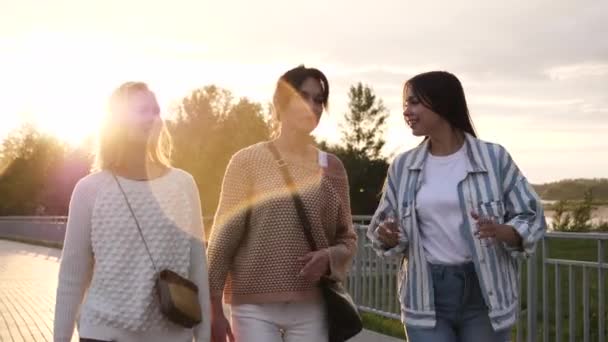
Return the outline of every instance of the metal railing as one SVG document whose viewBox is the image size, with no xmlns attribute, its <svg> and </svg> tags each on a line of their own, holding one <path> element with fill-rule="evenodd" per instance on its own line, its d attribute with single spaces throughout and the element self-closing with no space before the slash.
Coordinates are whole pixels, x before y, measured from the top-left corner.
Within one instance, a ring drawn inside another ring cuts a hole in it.
<svg viewBox="0 0 608 342">
<path fill-rule="evenodd" d="M 546 342 L 551 341 L 567 341 L 563 336 L 567 335 L 569 341 L 596 341 L 605 342 L 608 335 L 606 321 L 608 317 L 606 302 L 606 296 L 608 289 L 605 278 L 608 270 L 608 261 L 606 257 L 606 249 L 608 242 L 608 233 L 577 233 L 549 232 L 541 243 L 539 257 L 534 266 L 540 264 L 541 270 L 540 274 L 542 298 L 537 297 L 535 290 L 527 298 L 535 305 L 540 302 L 542 306 L 542 312 L 535 317 L 541 321 L 542 340 Z M 568 312 L 562 306 L 565 294 L 562 284 L 567 283 L 567 291 Z M 561 273 L 566 270 L 567 278 Z M 568 325 L 562 324 L 566 318 Z M 541 335 L 536 333 L 536 338 Z M 578 304 L 580 299 L 582 306 Z"/>
<path fill-rule="evenodd" d="M 548 232 L 543 240 L 539 243 L 536 253 L 526 260 L 518 260 L 519 276 L 519 297 L 518 318 L 514 332 L 514 339 L 519 342 L 552 341 L 593 341 L 606 342 L 608 313 L 606 303 L 608 288 L 606 281 L 608 262 L 606 254 L 608 233 L 578 233 Z M 396 291 L 397 283 L 397 276 L 400 260 L 396 258 L 392 259 L 380 258 L 372 249 L 366 233 L 369 217 L 358 216 L 353 221 L 366 223 L 355 225 L 358 236 L 358 253 L 355 257 L 352 270 L 348 278 L 347 287 L 362 311 L 375 313 L 389 318 L 400 319 L 400 310 Z M 568 311 L 562 306 L 567 299 Z M 567 269 L 567 278 L 561 273 Z M 576 305 L 580 299 L 582 305 Z M 567 319 L 568 325 L 562 324 Z"/>
<path fill-rule="evenodd" d="M 608 289 L 606 278 L 608 271 L 607 247 L 608 243 L 608 233 L 578 233 L 548 232 L 539 245 L 535 254 L 525 260 L 518 260 L 520 302 L 518 310 L 518 318 L 514 332 L 516 341 L 558 341 L 589 341 L 608 342 L 608 310 L 606 300 Z M 347 288 L 362 311 L 374 313 L 388 318 L 401 319 L 397 291 L 397 276 L 401 261 L 397 258 L 391 259 L 378 257 L 371 247 L 365 233 L 370 216 L 353 216 L 358 238 L 358 252 L 354 259 L 352 269 L 347 280 Z M 0 217 L 0 237 L 35 239 L 62 243 L 65 232 L 66 217 L 23 216 Z"/>
<path fill-rule="evenodd" d="M 17 239 L 27 241 L 36 241 L 58 246 L 62 244 L 65 236 L 65 227 L 67 219 L 65 216 L 0 216 L 0 238 Z"/>
</svg>

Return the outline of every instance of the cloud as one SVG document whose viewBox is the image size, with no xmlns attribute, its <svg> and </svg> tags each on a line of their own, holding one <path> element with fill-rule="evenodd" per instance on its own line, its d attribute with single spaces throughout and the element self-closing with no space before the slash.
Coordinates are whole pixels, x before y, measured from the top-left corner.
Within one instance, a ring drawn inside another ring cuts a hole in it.
<svg viewBox="0 0 608 342">
<path fill-rule="evenodd" d="M 595 77 L 608 77 L 608 62 L 604 63 L 585 63 L 570 65 L 566 65 L 554 67 L 547 70 L 545 72 L 551 79 L 558 80 L 566 80 L 586 78 Z"/>
<path fill-rule="evenodd" d="M 462 80 L 473 117 L 486 135 L 510 146 L 534 145 L 541 149 L 554 148 L 555 141 L 585 135 L 600 148 L 608 146 L 604 136 L 608 123 L 608 38 L 608 1 L 579 2 L 568 0 L 516 0 L 508 2 L 469 0 L 455 2 L 380 0 L 374 3 L 367 0 L 312 0 L 298 3 L 274 0 L 215 2 L 179 0 L 155 3 L 111 0 L 85 4 L 76 0 L 66 0 L 60 5 L 24 0 L 3 8 L 4 21 L 0 22 L 0 63 L 0 71 L 34 80 L 41 77 L 67 79 L 93 83 L 97 89 L 110 89 L 117 77 L 150 79 L 161 97 L 167 99 L 181 96 L 194 87 L 215 83 L 231 89 L 239 96 L 249 96 L 263 102 L 270 99 L 275 79 L 289 67 L 302 63 L 320 68 L 329 75 L 332 91 L 332 117 L 325 131 L 331 135 L 346 107 L 348 86 L 360 81 L 372 86 L 391 112 L 388 133 L 389 149 L 415 146 L 417 139 L 411 137 L 401 118 L 401 88 L 406 80 L 418 73 L 439 69 L 454 72 Z M 27 63 L 4 52 L 23 48 L 23 40 L 2 41 L 2 37 L 15 36 L 13 32 L 68 32 L 69 39 L 63 46 L 74 53 L 65 61 L 52 52 L 58 50 L 52 39 L 27 45 L 39 53 Z M 534 150 L 528 166 L 538 171 L 539 177 L 561 177 L 556 171 L 550 176 L 542 174 L 548 169 L 537 166 L 546 163 L 544 153 Z M 607 174 L 606 163 L 592 167 L 583 151 L 570 154 L 571 162 L 587 165 L 598 174 Z M 87 69 L 114 66 L 113 74 L 88 80 Z M 542 138 L 553 134 L 559 137 L 549 141 Z M 0 84 L 1 88 L 14 89 L 12 84 Z M 20 62 L 22 67 L 10 67 L 10 62 Z M 53 68 L 55 61 L 68 68 Z"/>
<path fill-rule="evenodd" d="M 488 105 L 505 108 L 505 109 L 516 108 L 526 108 L 530 109 L 543 108 L 549 108 L 559 106 L 568 106 L 581 105 L 584 101 L 578 98 L 568 99 L 540 100 L 531 96 L 527 98 L 523 97 L 492 96 L 491 96 L 481 96 L 475 97 L 473 101 L 469 101 L 469 105 L 477 105 L 481 106 Z"/>
</svg>

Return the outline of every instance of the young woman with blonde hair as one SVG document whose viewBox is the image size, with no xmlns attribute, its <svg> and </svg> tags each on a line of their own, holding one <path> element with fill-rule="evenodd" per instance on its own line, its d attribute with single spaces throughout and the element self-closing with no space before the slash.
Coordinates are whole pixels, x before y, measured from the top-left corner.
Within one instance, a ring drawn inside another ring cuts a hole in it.
<svg viewBox="0 0 608 342">
<path fill-rule="evenodd" d="M 100 131 L 95 171 L 78 182 L 72 195 L 60 268 L 55 311 L 54 342 L 66 342 L 71 340 L 76 323 L 81 341 L 184 341 L 210 341 L 210 307 L 206 261 L 203 239 L 203 227 L 199 195 L 194 179 L 186 172 L 171 167 L 169 162 L 170 142 L 155 95 L 145 83 L 131 82 L 122 85 L 111 94 L 108 111 Z M 155 281 L 159 269 L 169 269 L 197 285 L 202 322 L 191 329 L 171 322 L 161 313 Z"/>
</svg>

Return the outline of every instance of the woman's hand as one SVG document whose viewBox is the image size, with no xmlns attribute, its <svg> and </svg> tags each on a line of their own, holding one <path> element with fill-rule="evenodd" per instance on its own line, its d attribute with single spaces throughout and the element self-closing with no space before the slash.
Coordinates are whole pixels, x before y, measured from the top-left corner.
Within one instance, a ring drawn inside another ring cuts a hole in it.
<svg viewBox="0 0 608 342">
<path fill-rule="evenodd" d="M 223 309 L 222 301 L 221 297 L 211 299 L 212 305 L 211 330 L 211 342 L 226 342 L 228 337 L 228 342 L 236 342 L 229 323 L 225 316 Z"/>
<path fill-rule="evenodd" d="M 507 243 L 510 247 L 522 247 L 522 239 L 518 232 L 511 225 L 500 224 L 496 223 L 494 219 L 482 217 L 476 213 L 471 213 L 472 217 L 477 221 L 477 232 L 474 234 L 480 239 L 495 239 L 495 240 Z"/>
<path fill-rule="evenodd" d="M 305 265 L 300 272 L 300 276 L 306 279 L 306 280 L 314 282 L 319 281 L 322 276 L 327 274 L 329 270 L 329 265 L 330 261 L 328 249 L 323 249 L 317 251 L 311 252 L 300 258 L 299 257 L 299 261 L 304 262 Z"/>
<path fill-rule="evenodd" d="M 377 229 L 378 233 L 378 237 L 384 246 L 390 249 L 394 247 L 398 244 L 399 240 L 399 228 L 395 221 L 390 219 L 384 221 L 379 225 Z"/>
</svg>

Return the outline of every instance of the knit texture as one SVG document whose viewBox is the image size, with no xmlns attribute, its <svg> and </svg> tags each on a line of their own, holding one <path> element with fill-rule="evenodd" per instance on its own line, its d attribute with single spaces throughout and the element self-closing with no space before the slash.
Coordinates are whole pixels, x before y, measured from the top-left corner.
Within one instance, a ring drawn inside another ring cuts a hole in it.
<svg viewBox="0 0 608 342">
<path fill-rule="evenodd" d="M 317 284 L 307 281 L 298 275 L 305 264 L 297 259 L 310 252 L 292 197 L 265 141 L 237 152 L 232 158 L 225 173 L 219 204 L 210 238 L 208 252 L 210 288 L 212 297 L 223 295 L 226 302 L 235 304 L 302 300 L 320 296 Z M 331 276 L 342 281 L 350 268 L 352 257 L 356 250 L 356 236 L 352 224 L 347 177 L 343 166 L 339 159 L 333 155 L 320 152 L 326 161 L 324 166 L 318 163 L 302 164 L 286 158 L 288 168 L 296 183 L 312 227 L 312 234 L 319 249 L 329 248 Z"/>
<path fill-rule="evenodd" d="M 161 313 L 155 287 L 156 270 L 169 269 L 196 282 L 202 295 L 208 293 L 206 276 L 194 279 L 193 265 L 201 269 L 205 263 L 202 245 L 202 224 L 196 185 L 190 175 L 178 169 L 172 169 L 167 175 L 151 181 L 135 181 L 118 177 L 138 221 L 155 265 L 155 269 L 128 206 L 114 178 L 105 171 L 87 176 L 78 183 L 73 195 L 60 271 L 55 324 L 56 341 L 65 338 L 72 333 L 77 312 L 79 308 L 81 330 L 87 327 L 108 327 L 130 332 L 140 332 L 149 330 L 164 331 L 176 331 L 177 326 L 167 320 Z M 200 260 L 192 260 L 193 248 L 199 249 Z"/>
</svg>

